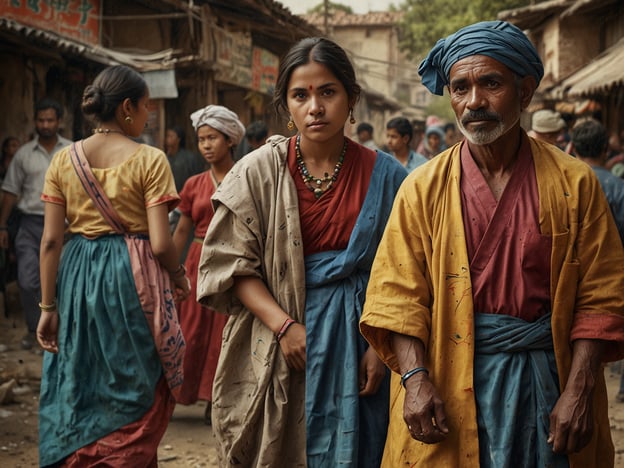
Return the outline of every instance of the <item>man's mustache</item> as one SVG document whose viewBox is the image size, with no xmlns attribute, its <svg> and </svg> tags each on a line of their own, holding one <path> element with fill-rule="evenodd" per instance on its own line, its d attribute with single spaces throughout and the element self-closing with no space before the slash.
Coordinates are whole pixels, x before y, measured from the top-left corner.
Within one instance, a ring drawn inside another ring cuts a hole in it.
<svg viewBox="0 0 624 468">
<path fill-rule="evenodd" d="M 482 110 L 478 111 L 470 111 L 462 116 L 461 121 L 464 126 L 469 123 L 475 121 L 495 121 L 499 122 L 502 120 L 499 114 Z"/>
</svg>

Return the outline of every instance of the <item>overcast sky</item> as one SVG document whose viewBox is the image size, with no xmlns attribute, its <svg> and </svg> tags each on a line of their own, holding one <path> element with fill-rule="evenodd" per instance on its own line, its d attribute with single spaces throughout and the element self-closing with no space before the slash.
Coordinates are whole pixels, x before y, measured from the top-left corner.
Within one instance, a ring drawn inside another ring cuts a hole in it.
<svg viewBox="0 0 624 468">
<path fill-rule="evenodd" d="M 335 3 L 338 3 L 349 6 L 353 9 L 354 13 L 362 14 L 371 11 L 384 11 L 388 10 L 390 4 L 397 6 L 402 2 L 399 0 L 331 0 Z M 290 9 L 293 14 L 302 14 L 306 13 L 308 9 L 312 8 L 323 2 L 323 0 L 277 0 L 285 6 Z"/>
</svg>

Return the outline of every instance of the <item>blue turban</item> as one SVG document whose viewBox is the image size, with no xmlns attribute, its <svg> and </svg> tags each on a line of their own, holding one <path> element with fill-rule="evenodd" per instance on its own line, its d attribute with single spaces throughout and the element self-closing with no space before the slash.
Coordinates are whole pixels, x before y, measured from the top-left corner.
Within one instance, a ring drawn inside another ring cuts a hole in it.
<svg viewBox="0 0 624 468">
<path fill-rule="evenodd" d="M 422 82 L 433 94 L 443 95 L 444 86 L 448 86 L 451 67 L 460 60 L 469 56 L 482 55 L 490 57 L 504 64 L 520 77 L 530 75 L 535 78 L 538 85 L 544 74 L 542 62 L 534 46 L 520 29 L 510 23 L 501 21 L 485 21 L 465 27 L 444 39 L 440 39 L 419 66 L 418 72 L 422 78 Z"/>
</svg>

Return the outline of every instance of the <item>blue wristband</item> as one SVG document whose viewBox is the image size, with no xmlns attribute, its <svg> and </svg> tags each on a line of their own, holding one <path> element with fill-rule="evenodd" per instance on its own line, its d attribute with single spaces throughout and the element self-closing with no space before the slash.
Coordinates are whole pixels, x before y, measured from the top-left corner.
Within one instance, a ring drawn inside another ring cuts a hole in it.
<svg viewBox="0 0 624 468">
<path fill-rule="evenodd" d="M 420 372 L 424 372 L 428 375 L 429 374 L 428 370 L 424 367 L 418 367 L 408 371 L 402 376 L 401 377 L 401 383 L 404 388 L 407 380 L 414 375 Z"/>
</svg>

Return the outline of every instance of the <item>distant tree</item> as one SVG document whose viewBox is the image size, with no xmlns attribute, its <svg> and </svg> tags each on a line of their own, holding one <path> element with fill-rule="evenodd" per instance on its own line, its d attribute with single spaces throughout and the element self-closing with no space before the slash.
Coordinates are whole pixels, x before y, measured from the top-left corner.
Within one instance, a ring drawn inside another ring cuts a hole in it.
<svg viewBox="0 0 624 468">
<path fill-rule="evenodd" d="M 348 14 L 353 14 L 352 8 L 346 5 L 340 4 L 341 3 L 328 2 L 328 12 L 333 13 L 337 11 L 342 11 Z M 307 11 L 308 14 L 319 13 L 325 13 L 325 4 L 322 0 L 319 4 L 312 8 Z"/>
<path fill-rule="evenodd" d="M 411 59 L 418 60 L 422 59 L 439 39 L 447 36 L 462 27 L 480 21 L 495 20 L 499 11 L 526 6 L 535 3 L 535 0 L 406 0 L 399 8 L 391 7 L 392 10 L 406 12 L 400 25 L 400 47 Z"/>
</svg>

